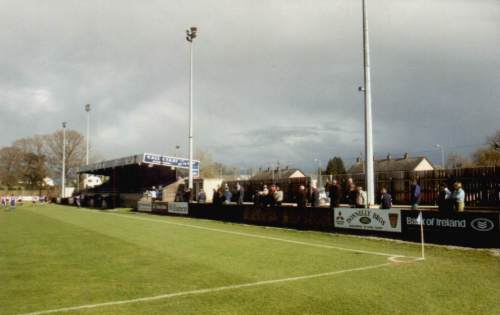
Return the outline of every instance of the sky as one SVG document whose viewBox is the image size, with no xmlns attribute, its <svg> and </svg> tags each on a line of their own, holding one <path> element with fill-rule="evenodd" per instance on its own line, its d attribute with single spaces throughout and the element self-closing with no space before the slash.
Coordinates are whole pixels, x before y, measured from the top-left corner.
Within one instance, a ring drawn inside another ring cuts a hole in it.
<svg viewBox="0 0 500 315">
<path fill-rule="evenodd" d="M 85 134 L 86 122 L 84 104 L 91 104 L 91 147 L 96 156 L 108 159 L 144 152 L 175 154 L 175 145 L 180 145 L 182 154 L 187 156 L 189 69 L 189 48 L 184 31 L 193 25 L 200 29 L 194 43 L 194 147 L 207 152 L 216 160 L 241 168 L 264 167 L 278 163 L 312 170 L 318 158 L 324 165 L 331 156 L 340 155 L 348 165 L 364 150 L 364 114 L 363 95 L 357 87 L 363 85 L 361 0 L 300 1 L 296 0 L 247 1 L 235 0 L 200 1 L 108 0 L 75 1 L 71 0 L 17 1 L 0 0 L 0 146 L 6 146 L 16 139 L 56 131 L 65 120 L 69 127 Z M 447 153 L 470 153 L 500 127 L 500 0 L 368 0 L 368 8 L 372 70 L 374 150 L 377 157 L 398 156 L 405 153 L 428 156 L 439 165 L 441 153 L 434 145 L 441 144 Z"/>
</svg>

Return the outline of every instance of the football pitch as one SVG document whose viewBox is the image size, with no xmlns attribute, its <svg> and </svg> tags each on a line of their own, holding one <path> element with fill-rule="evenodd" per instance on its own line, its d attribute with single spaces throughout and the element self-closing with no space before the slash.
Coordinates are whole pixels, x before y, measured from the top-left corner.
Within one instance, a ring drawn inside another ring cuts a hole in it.
<svg viewBox="0 0 500 315">
<path fill-rule="evenodd" d="M 127 208 L 107 212 L 55 205 L 26 206 L 10 211 L 0 210 L 0 314 L 455 314 L 500 314 L 500 258 L 495 251 L 427 246 L 425 261 L 416 259 L 420 256 L 419 244 L 333 234 L 262 227 L 178 217 L 156 216 L 131 212 Z"/>
</svg>

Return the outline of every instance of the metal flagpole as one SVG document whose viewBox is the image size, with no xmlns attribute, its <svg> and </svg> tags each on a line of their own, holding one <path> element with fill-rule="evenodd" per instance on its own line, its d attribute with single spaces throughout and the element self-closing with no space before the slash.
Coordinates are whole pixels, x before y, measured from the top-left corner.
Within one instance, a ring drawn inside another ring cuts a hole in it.
<svg viewBox="0 0 500 315">
<path fill-rule="evenodd" d="M 197 27 L 192 27 L 188 30 L 186 30 L 186 35 L 187 33 L 186 39 L 189 43 L 190 65 L 190 73 L 189 96 L 189 139 L 188 137 L 189 143 L 189 160 L 188 183 L 188 188 L 191 189 L 193 188 L 193 169 L 192 171 L 193 163 L 193 40 L 197 35 Z"/>
<path fill-rule="evenodd" d="M 61 198 L 64 198 L 65 196 L 65 169 L 66 151 L 66 131 L 65 133 L 66 127 L 67 122 L 63 122 L 62 124 L 63 130 L 63 144 L 62 161 L 62 165 L 61 184 Z"/>
<path fill-rule="evenodd" d="M 365 114 L 365 145 L 366 183 L 368 207 L 372 206 L 374 203 L 374 188 L 373 149 L 372 122 L 371 78 L 370 69 L 369 40 L 367 11 L 366 0 L 362 0 L 363 18 L 363 49 L 364 71 L 364 92 Z"/>
<path fill-rule="evenodd" d="M 87 113 L 87 119 L 86 146 L 86 165 L 90 164 L 89 163 L 89 157 L 90 139 L 90 111 L 91 109 L 90 104 L 86 104 L 85 106 L 85 110 Z"/>
</svg>

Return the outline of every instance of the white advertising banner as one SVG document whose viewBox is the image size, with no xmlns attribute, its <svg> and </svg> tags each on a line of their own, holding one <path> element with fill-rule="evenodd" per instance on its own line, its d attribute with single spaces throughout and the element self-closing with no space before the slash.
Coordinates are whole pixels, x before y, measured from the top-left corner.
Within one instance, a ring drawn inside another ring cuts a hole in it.
<svg viewBox="0 0 500 315">
<path fill-rule="evenodd" d="M 143 212 L 152 212 L 152 206 L 151 202 L 138 201 L 137 206 L 137 210 Z"/>
<path fill-rule="evenodd" d="M 388 210 L 382 209 L 348 208 L 334 208 L 334 224 L 335 228 L 340 228 L 364 230 L 394 232 L 401 232 L 401 209 L 392 209 Z"/>
<path fill-rule="evenodd" d="M 187 215 L 188 213 L 188 203 L 186 202 L 169 202 L 168 205 L 168 213 L 178 214 Z"/>
</svg>

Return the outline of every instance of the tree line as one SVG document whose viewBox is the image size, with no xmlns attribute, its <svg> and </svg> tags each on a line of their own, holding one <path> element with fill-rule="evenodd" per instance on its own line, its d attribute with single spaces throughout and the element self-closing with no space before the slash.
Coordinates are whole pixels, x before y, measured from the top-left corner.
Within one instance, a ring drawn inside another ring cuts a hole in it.
<svg viewBox="0 0 500 315">
<path fill-rule="evenodd" d="M 62 173 L 63 139 L 63 131 L 61 130 L 45 135 L 37 135 L 30 137 L 16 140 L 11 145 L 0 148 L 0 186 L 7 190 L 18 189 L 42 190 L 47 187 L 46 179 L 50 178 L 59 184 Z M 86 154 L 85 138 L 78 132 L 74 130 L 66 130 L 66 180 L 69 185 L 77 185 L 77 168 L 84 163 Z"/>
</svg>

